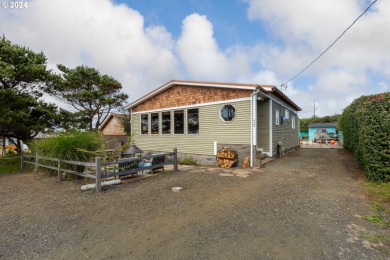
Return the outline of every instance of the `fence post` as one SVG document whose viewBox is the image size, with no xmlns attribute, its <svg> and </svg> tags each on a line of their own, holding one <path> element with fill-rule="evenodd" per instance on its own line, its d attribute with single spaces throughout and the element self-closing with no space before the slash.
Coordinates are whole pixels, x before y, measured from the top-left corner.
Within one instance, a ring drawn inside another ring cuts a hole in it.
<svg viewBox="0 0 390 260">
<path fill-rule="evenodd" d="M 174 151 L 174 171 L 178 171 L 178 163 L 177 152 L 177 148 L 174 148 L 173 153 Z"/>
<path fill-rule="evenodd" d="M 62 175 L 60 171 L 60 159 L 58 159 L 58 164 L 57 168 L 58 174 L 58 181 L 62 181 Z"/>
<path fill-rule="evenodd" d="M 36 152 L 35 161 L 35 166 L 34 173 L 38 174 L 38 155 Z"/>
<path fill-rule="evenodd" d="M 100 157 L 96 157 L 95 161 L 96 163 L 96 191 L 99 192 L 101 191 L 101 159 Z"/>
<path fill-rule="evenodd" d="M 21 152 L 21 166 L 20 167 L 22 168 L 20 168 L 22 172 L 23 168 L 24 158 L 23 149 Z"/>
</svg>

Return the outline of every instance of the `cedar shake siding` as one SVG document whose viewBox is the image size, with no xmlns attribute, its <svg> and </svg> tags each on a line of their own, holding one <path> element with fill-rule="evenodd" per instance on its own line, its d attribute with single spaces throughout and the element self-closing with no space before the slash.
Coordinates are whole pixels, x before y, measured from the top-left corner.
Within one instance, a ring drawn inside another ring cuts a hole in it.
<svg viewBox="0 0 390 260">
<path fill-rule="evenodd" d="M 105 124 L 103 129 L 101 129 L 102 134 L 106 136 L 124 136 L 128 135 L 124 132 L 124 130 L 123 126 L 118 118 L 114 116 L 111 116 L 111 117 L 107 123 Z"/>
<path fill-rule="evenodd" d="M 211 87 L 188 86 L 176 85 L 151 98 L 132 108 L 132 112 L 134 113 L 142 111 L 150 111 L 160 109 L 177 107 L 221 101 L 228 100 L 243 98 L 248 98 L 254 91 L 250 89 L 247 90 L 243 89 L 231 89 Z"/>
</svg>

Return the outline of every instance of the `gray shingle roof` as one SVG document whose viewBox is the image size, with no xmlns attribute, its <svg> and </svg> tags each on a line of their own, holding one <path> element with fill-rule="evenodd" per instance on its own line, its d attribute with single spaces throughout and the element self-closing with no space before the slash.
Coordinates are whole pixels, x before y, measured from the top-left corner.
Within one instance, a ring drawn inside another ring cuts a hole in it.
<svg viewBox="0 0 390 260">
<path fill-rule="evenodd" d="M 334 123 L 312 123 L 307 126 L 310 128 L 320 128 L 333 127 L 337 128 L 337 124 L 333 122 Z"/>
</svg>

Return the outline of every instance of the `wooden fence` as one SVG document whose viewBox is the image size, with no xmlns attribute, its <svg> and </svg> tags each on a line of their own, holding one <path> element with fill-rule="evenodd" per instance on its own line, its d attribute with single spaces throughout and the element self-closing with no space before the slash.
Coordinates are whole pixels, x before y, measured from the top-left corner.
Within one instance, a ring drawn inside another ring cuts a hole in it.
<svg viewBox="0 0 390 260">
<path fill-rule="evenodd" d="M 141 157 L 126 158 L 122 158 L 118 160 L 109 162 L 102 162 L 102 157 L 96 157 L 94 162 L 84 162 L 65 160 L 56 158 L 44 157 L 35 155 L 21 154 L 21 167 L 23 168 L 24 164 L 31 164 L 35 166 L 34 170 L 37 174 L 39 167 L 41 167 L 57 171 L 58 181 L 62 181 L 62 173 L 64 172 L 96 180 L 96 190 L 101 192 L 101 184 L 102 180 L 112 177 L 133 174 L 143 171 L 156 169 L 158 168 L 162 168 L 166 165 L 174 164 L 174 171 L 178 170 L 177 148 L 176 148 L 170 153 L 161 153 L 149 155 Z M 65 164 L 70 165 L 81 166 L 94 168 L 94 174 L 89 173 L 86 171 L 81 172 L 74 170 L 64 169 Z M 153 163 L 145 164 L 145 166 L 138 166 L 139 162 L 149 161 L 153 158 L 156 158 L 153 160 L 158 162 L 154 164 Z M 171 161 L 167 161 L 166 157 L 173 157 Z M 159 158 L 164 158 L 164 160 L 155 160 Z M 50 165 L 46 162 L 52 162 Z"/>
</svg>

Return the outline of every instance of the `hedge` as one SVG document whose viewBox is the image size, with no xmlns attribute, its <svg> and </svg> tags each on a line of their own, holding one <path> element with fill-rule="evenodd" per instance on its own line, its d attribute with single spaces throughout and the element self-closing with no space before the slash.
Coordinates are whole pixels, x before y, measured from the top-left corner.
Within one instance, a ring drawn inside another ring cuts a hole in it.
<svg viewBox="0 0 390 260">
<path fill-rule="evenodd" d="M 363 166 L 366 175 L 369 180 L 388 182 L 390 181 L 390 92 L 386 92 L 378 95 L 363 96 L 355 100 L 352 104 L 345 108 L 338 124 L 338 128 L 343 131 L 344 141 L 344 147 L 351 151 L 359 164 Z"/>
</svg>

